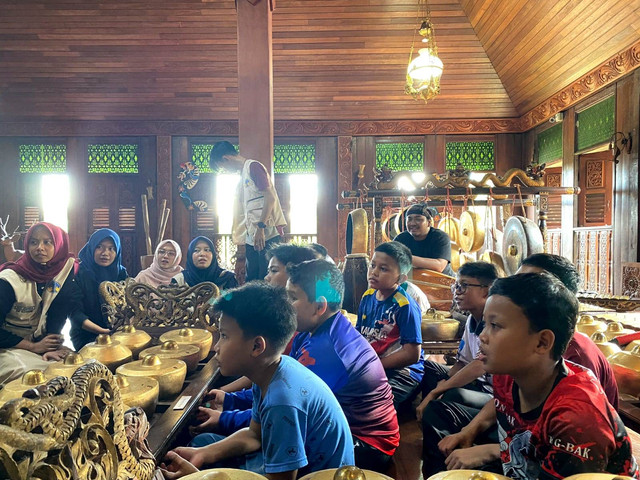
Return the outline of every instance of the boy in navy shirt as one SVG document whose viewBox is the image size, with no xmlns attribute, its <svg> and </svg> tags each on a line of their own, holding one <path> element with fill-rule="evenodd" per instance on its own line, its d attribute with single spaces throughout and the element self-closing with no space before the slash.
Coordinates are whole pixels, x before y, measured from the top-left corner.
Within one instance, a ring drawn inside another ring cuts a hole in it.
<svg viewBox="0 0 640 480">
<path fill-rule="evenodd" d="M 294 340 L 291 355 L 325 381 L 336 396 L 349 423 L 355 446 L 355 461 L 357 467 L 383 472 L 385 471 L 399 443 L 399 429 L 391 391 L 382 364 L 372 347 L 353 327 L 349 321 L 339 310 L 343 300 L 344 282 L 342 274 L 335 265 L 323 260 L 312 260 L 288 267 L 290 277 L 287 283 L 287 292 L 296 310 L 299 333 Z"/>
<path fill-rule="evenodd" d="M 197 468 L 261 451 L 263 459 L 263 468 L 259 473 L 265 473 L 269 479 L 294 479 L 307 473 L 354 463 L 353 444 L 347 421 L 335 397 L 324 382 L 309 370 L 291 358 L 280 355 L 296 328 L 295 311 L 282 288 L 253 282 L 230 291 L 216 300 L 214 307 L 220 314 L 220 338 L 214 349 L 221 373 L 226 376 L 235 375 L 248 377 L 253 383 L 253 404 L 251 425 L 220 441 L 200 448 L 180 447 L 167 457 L 169 474 L 185 474 L 184 463 L 176 459 L 176 454 Z"/>
<path fill-rule="evenodd" d="M 381 244 L 376 248 L 368 269 L 368 277 L 369 289 L 364 293 L 359 307 L 356 328 L 369 342 L 380 358 L 394 395 L 394 404 L 396 408 L 403 403 L 415 397 L 423 375 L 421 324 L 421 315 L 418 304 L 399 286 L 407 280 L 407 275 L 411 268 L 412 256 L 410 250 L 404 245 L 395 241 Z"/>
</svg>

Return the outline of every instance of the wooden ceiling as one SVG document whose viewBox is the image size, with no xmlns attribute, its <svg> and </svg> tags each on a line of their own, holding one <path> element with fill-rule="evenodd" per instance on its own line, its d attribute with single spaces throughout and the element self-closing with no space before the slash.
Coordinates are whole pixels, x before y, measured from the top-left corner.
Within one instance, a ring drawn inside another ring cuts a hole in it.
<svg viewBox="0 0 640 480">
<path fill-rule="evenodd" d="M 590 70 L 640 39 L 640 0 L 429 0 L 439 51 L 445 66 L 440 95 L 426 105 L 403 94 L 406 67 L 416 22 L 417 0 L 277 0 L 273 18 L 274 119 L 279 120 L 382 120 L 485 119 L 519 117 Z M 41 120 L 232 120 L 237 119 L 236 14 L 233 0 L 179 0 L 171 2 L 152 0 L 87 1 L 83 0 L 0 0 L 0 121 Z"/>
</svg>

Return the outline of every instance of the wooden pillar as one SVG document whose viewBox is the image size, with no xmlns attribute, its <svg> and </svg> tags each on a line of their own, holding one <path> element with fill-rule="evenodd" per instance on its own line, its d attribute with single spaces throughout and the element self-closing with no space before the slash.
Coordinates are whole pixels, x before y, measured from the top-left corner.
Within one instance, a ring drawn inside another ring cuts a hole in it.
<svg viewBox="0 0 640 480">
<path fill-rule="evenodd" d="M 157 222 L 160 223 L 162 214 L 162 201 L 167 199 L 167 207 L 171 209 L 171 214 L 175 214 L 173 210 L 172 201 L 172 155 L 171 136 L 158 136 L 156 140 L 157 150 L 157 177 L 156 200 Z M 172 238 L 173 230 L 171 221 L 169 221 L 166 226 L 164 238 Z"/>
<path fill-rule="evenodd" d="M 565 112 L 564 119 L 562 123 L 563 149 L 562 168 L 562 185 L 566 186 L 577 185 L 578 178 L 577 171 L 575 167 L 575 115 L 575 108 L 571 107 Z M 576 223 L 577 196 L 572 195 L 562 195 L 561 227 L 562 255 L 573 262 L 575 262 L 574 253 L 574 234 L 573 230 Z"/>
<path fill-rule="evenodd" d="M 237 29 L 238 47 L 238 91 L 239 137 L 240 153 L 245 157 L 257 160 L 264 164 L 268 171 L 272 174 L 273 154 L 273 99 L 272 76 L 272 12 L 275 0 L 236 0 L 238 23 Z"/>
<path fill-rule="evenodd" d="M 631 134 L 633 142 L 631 153 L 624 150 L 618 158 L 619 163 L 614 165 L 615 171 L 613 224 L 613 286 L 614 294 L 618 295 L 622 293 L 623 263 L 638 261 L 638 194 L 639 180 L 638 159 L 639 145 L 638 127 L 640 120 L 640 69 L 616 83 L 616 132 L 622 132 L 626 135 Z"/>
</svg>

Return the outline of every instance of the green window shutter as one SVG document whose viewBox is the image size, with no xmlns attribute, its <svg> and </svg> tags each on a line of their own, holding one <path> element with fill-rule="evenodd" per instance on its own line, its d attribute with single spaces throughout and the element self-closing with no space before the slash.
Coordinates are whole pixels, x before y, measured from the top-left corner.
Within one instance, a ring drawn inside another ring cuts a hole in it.
<svg viewBox="0 0 640 480">
<path fill-rule="evenodd" d="M 563 153 L 562 130 L 562 124 L 559 123 L 537 135 L 538 164 L 549 163 L 562 158 Z"/>
<path fill-rule="evenodd" d="M 577 114 L 577 151 L 583 151 L 597 145 L 609 142 L 615 131 L 615 96 L 611 96 Z"/>
<path fill-rule="evenodd" d="M 491 171 L 495 170 L 495 146 L 493 141 L 483 141 L 479 142 L 448 142 L 446 145 L 446 170 L 454 170 L 461 163 L 465 170 L 474 171 Z"/>
<path fill-rule="evenodd" d="M 139 147 L 135 144 L 94 144 L 88 146 L 88 173 L 130 174 L 134 174 L 139 172 L 138 163 L 138 153 Z"/>
<path fill-rule="evenodd" d="M 315 144 L 282 144 L 280 145 L 274 145 L 274 173 L 283 174 L 315 173 Z"/>
<path fill-rule="evenodd" d="M 19 151 L 20 173 L 66 173 L 66 144 L 25 144 L 19 146 Z"/>
<path fill-rule="evenodd" d="M 385 166 L 389 168 L 393 171 L 424 171 L 424 143 L 376 143 L 376 168 L 380 169 L 381 167 Z"/>
</svg>

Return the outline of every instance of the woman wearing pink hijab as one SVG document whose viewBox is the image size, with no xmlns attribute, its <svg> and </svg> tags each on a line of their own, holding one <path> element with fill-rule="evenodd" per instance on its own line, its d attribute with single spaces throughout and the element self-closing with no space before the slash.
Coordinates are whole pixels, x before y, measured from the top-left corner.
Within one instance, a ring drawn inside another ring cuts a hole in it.
<svg viewBox="0 0 640 480">
<path fill-rule="evenodd" d="M 180 247 L 177 242 L 170 240 L 164 240 L 158 244 L 155 252 L 153 261 L 150 267 L 140 272 L 135 278 L 136 282 L 144 283 L 153 287 L 157 287 L 161 285 L 169 285 L 172 278 L 183 270 L 180 264 L 182 256 Z"/>
</svg>

